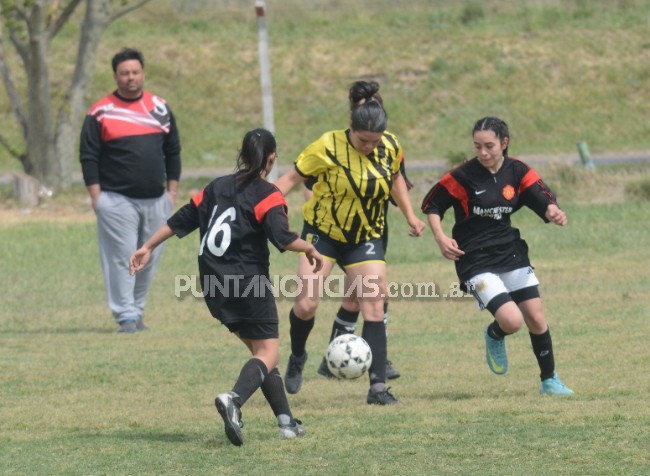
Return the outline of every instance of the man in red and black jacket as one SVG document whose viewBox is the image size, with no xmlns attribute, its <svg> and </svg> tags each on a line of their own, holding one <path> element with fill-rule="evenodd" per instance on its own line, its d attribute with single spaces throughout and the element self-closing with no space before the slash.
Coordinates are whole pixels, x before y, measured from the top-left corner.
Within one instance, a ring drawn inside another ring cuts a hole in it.
<svg viewBox="0 0 650 476">
<path fill-rule="evenodd" d="M 80 159 L 84 178 L 97 219 L 99 250 L 109 307 L 122 332 L 130 333 L 147 329 L 143 322 L 143 312 L 147 293 L 162 253 L 162 247 L 158 249 L 147 267 L 134 278 L 129 275 L 128 262 L 131 253 L 145 242 L 168 218 L 173 208 L 181 172 L 180 141 L 174 117 L 165 100 L 143 89 L 145 76 L 143 54 L 137 50 L 125 48 L 113 57 L 112 64 L 117 90 L 92 105 L 85 119 L 80 136 Z"/>
</svg>

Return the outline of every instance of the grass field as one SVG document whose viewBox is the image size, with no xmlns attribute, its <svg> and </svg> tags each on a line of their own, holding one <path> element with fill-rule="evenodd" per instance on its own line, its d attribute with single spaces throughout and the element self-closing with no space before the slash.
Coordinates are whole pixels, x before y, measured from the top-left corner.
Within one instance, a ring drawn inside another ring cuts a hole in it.
<svg viewBox="0 0 650 476">
<path fill-rule="evenodd" d="M 0 287 L 3 291 L 0 317 L 0 473 L 15 475 L 109 475 L 370 474 L 647 475 L 650 443 L 650 355 L 646 338 L 650 334 L 647 218 L 650 214 L 650 201 L 626 199 L 621 190 L 634 177 L 650 175 L 647 165 L 630 170 L 610 169 L 591 172 L 549 168 L 540 172 L 557 188 L 571 222 L 565 229 L 544 224 L 527 209 L 516 215 L 516 223 L 529 243 L 554 341 L 559 375 L 577 394 L 571 398 L 552 399 L 538 395 L 538 370 L 524 331 L 508 339 L 510 370 L 503 378 L 491 374 L 485 363 L 482 329 L 490 317 L 477 311 L 471 299 L 396 299 L 390 304 L 389 355 L 403 376 L 390 384 L 401 404 L 386 409 L 366 405 L 367 381 L 329 382 L 315 373 L 338 301 L 324 300 L 308 348 L 310 355 L 302 391 L 289 399 L 295 414 L 305 422 L 309 436 L 295 441 L 279 441 L 273 416 L 259 393 L 244 406 L 245 446 L 236 449 L 227 440 L 213 402 L 215 394 L 230 388 L 246 356 L 242 346 L 210 317 L 201 299 L 174 297 L 174 276 L 196 273 L 197 236 L 170 241 L 149 298 L 146 319 L 152 330 L 134 335 L 118 335 L 105 304 L 93 220 L 79 192 L 28 215 L 18 208 L 3 211 L 0 223 Z M 390 212 L 389 280 L 400 283 L 435 282 L 443 293 L 455 280 L 452 264 L 441 258 L 430 233 L 420 239 L 409 239 L 397 212 Z M 280 298 L 282 373 L 289 350 L 287 315 L 292 300 Z M 295 255 L 273 253 L 272 272 L 286 275 L 295 271 Z M 417 205 L 434 178 L 414 173 L 413 203 Z M 293 223 L 298 227 L 299 193 L 289 196 Z"/>
</svg>

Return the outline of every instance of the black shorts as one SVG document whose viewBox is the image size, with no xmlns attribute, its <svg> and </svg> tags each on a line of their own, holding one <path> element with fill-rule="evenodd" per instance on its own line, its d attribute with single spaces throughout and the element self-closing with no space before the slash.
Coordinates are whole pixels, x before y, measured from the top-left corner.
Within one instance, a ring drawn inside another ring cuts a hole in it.
<svg viewBox="0 0 650 476">
<path fill-rule="evenodd" d="M 366 262 L 371 262 L 376 261 L 385 262 L 385 255 L 383 242 L 382 238 L 375 238 L 361 243 L 351 244 L 339 242 L 332 239 L 315 227 L 305 222 L 303 228 L 301 238 L 314 245 L 317 250 L 325 258 L 335 262 L 344 268 Z"/>
<path fill-rule="evenodd" d="M 268 276 L 259 275 L 251 276 L 232 276 L 225 278 L 216 274 L 208 275 L 201 273 L 201 282 L 204 298 L 210 313 L 232 332 L 239 332 L 240 337 L 255 339 L 277 338 L 279 334 L 278 329 L 278 314 L 275 300 Z"/>
<path fill-rule="evenodd" d="M 273 323 L 239 323 L 223 324 L 233 333 L 237 333 L 240 337 L 245 339 L 262 340 L 270 339 L 279 337 L 278 326 L 278 322 Z"/>
</svg>

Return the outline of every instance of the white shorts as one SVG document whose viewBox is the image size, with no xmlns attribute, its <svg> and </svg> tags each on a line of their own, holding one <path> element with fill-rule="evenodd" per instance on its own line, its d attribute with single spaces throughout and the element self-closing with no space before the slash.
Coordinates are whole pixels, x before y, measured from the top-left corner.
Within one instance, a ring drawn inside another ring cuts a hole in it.
<svg viewBox="0 0 650 476">
<path fill-rule="evenodd" d="M 499 274 L 491 273 L 482 273 L 471 278 L 465 283 L 468 288 L 477 300 L 480 310 L 484 309 L 495 296 L 505 293 L 509 293 L 515 291 L 526 288 L 539 285 L 539 282 L 532 267 L 528 266 L 511 271 Z"/>
</svg>

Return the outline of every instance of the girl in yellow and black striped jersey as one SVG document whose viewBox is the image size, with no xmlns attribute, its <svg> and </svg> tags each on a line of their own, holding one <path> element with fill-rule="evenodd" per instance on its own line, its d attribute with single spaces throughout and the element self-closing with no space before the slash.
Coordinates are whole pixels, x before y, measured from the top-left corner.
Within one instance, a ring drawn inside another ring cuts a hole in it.
<svg viewBox="0 0 650 476">
<path fill-rule="evenodd" d="M 306 342 L 314 323 L 315 313 L 320 301 L 324 280 L 330 273 L 336 262 L 343 268 L 350 283 L 358 283 L 355 289 L 364 321 L 362 336 L 369 344 L 373 354 L 373 362 L 369 370 L 370 386 L 367 398 L 369 404 L 391 405 L 398 402 L 385 385 L 386 359 L 386 336 L 384 322 L 384 304 L 387 294 L 387 281 L 382 238 L 385 225 L 385 201 L 392 197 L 406 218 L 411 236 L 420 236 L 426 225 L 415 216 L 400 169 L 403 152 L 396 136 L 386 131 L 387 115 L 382 105 L 370 94 L 351 113 L 350 128 L 327 132 L 303 151 L 295 161 L 294 168 L 277 180 L 276 185 L 284 195 L 300 184 L 311 180 L 313 195 L 303 206 L 304 223 L 302 237 L 313 244 L 325 258 L 322 270 L 314 274 L 304 255 L 299 255 L 298 274 L 302 281 L 302 288 L 290 313 L 291 354 L 285 376 L 285 385 L 288 393 L 296 394 L 302 385 L 302 372 L 307 359 Z"/>
<path fill-rule="evenodd" d="M 355 332 L 360 311 L 358 300 L 347 292 L 350 283 L 345 279 L 345 290 L 341 305 L 337 311 L 333 321 L 329 341 L 330 342 L 340 335 L 347 334 Z M 379 92 L 379 84 L 374 81 L 359 80 L 352 84 L 348 93 L 350 112 L 366 102 L 368 98 L 373 98 L 383 106 L 383 99 Z M 389 380 L 399 378 L 401 374 L 392 364 L 387 352 L 385 377 Z M 327 378 L 336 378 L 329 368 L 324 356 L 318 367 L 317 373 Z M 400 161 L 400 173 L 404 179 L 409 191 L 414 185 L 407 179 L 404 156 L 403 152 Z M 388 237 L 388 222 L 385 215 L 385 223 L 382 238 L 384 253 L 387 253 Z M 303 192 L 307 201 L 312 197 L 313 178 L 306 182 Z M 384 304 L 384 322 L 388 337 L 388 322 L 389 318 L 388 307 L 388 300 Z M 384 204 L 386 214 L 390 208 L 389 201 Z M 390 200 L 395 205 L 394 200 Z"/>
</svg>

